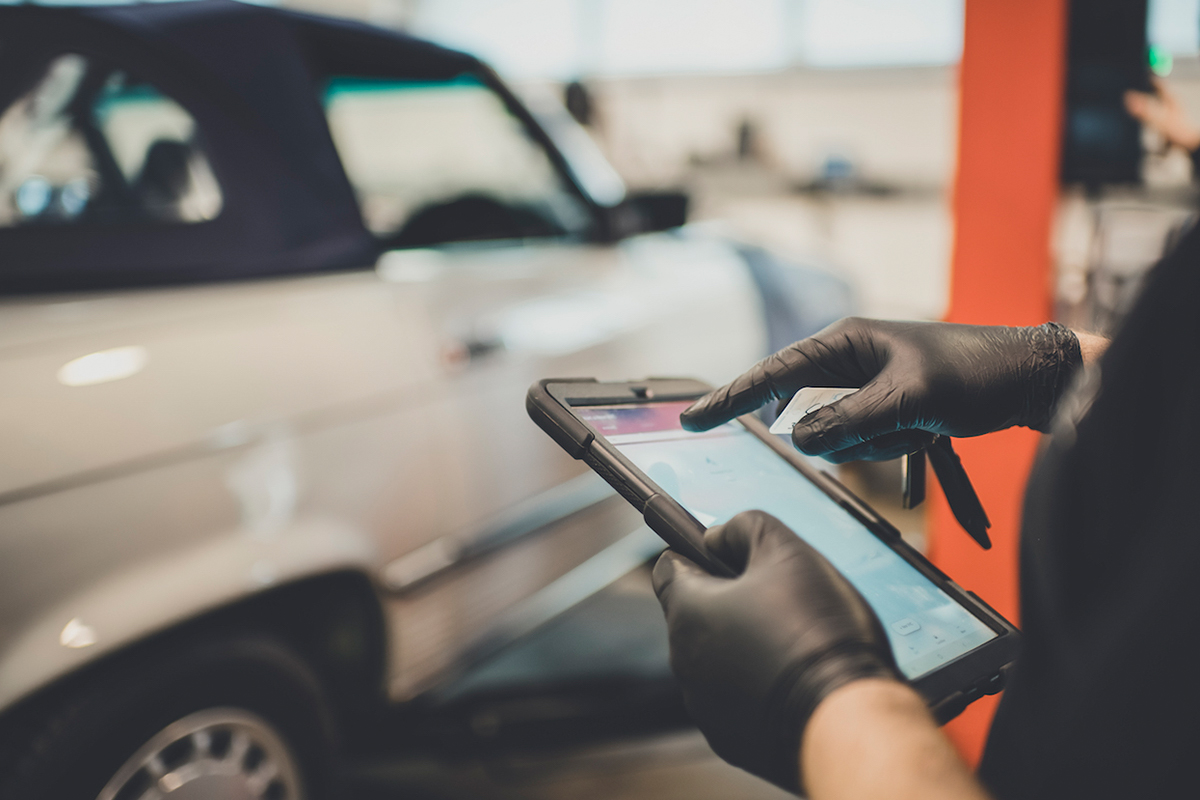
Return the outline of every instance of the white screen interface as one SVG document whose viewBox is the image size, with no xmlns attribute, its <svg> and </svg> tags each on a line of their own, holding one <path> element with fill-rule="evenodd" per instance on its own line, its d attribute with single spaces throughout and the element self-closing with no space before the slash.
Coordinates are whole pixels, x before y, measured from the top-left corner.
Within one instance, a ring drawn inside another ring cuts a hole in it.
<svg viewBox="0 0 1200 800">
<path fill-rule="evenodd" d="M 679 415 L 689 402 L 666 402 L 635 405 L 577 407 L 574 411 L 614 445 L 645 474 L 707 527 L 724 522 L 743 510 L 759 509 L 776 516 L 831 561 L 869 602 L 884 625 L 901 671 L 910 679 L 918 678 L 995 637 L 995 633 L 876 537 L 855 518 L 739 423 L 730 423 L 704 433 L 689 433 L 680 428 Z"/>
</svg>

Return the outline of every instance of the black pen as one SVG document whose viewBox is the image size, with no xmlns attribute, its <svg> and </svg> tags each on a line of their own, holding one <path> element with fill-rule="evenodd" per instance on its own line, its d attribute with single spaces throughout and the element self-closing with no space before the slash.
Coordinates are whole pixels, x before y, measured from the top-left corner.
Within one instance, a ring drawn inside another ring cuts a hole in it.
<svg viewBox="0 0 1200 800">
<path fill-rule="evenodd" d="M 942 488 L 952 512 L 963 529 L 984 549 L 991 549 L 991 542 L 987 532 L 991 524 L 959 457 L 953 448 L 949 437 L 938 435 L 926 449 L 906 456 L 903 464 L 904 472 L 904 506 L 909 509 L 919 504 L 924 497 L 924 462 L 926 455 Z"/>
</svg>

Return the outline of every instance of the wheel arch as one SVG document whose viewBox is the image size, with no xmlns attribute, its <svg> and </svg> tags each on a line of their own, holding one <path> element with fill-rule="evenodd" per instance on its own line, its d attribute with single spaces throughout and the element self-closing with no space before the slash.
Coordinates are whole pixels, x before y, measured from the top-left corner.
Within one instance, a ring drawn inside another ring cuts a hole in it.
<svg viewBox="0 0 1200 800">
<path fill-rule="evenodd" d="M 91 681 L 170 648 L 205 637 L 239 634 L 259 634 L 271 637 L 293 649 L 313 669 L 329 699 L 339 729 L 353 730 L 353 721 L 376 713 L 386 698 L 384 686 L 387 646 L 382 606 L 373 583 L 365 571 L 348 567 L 319 574 L 308 575 L 237 599 L 110 650 L 53 679 L 0 712 L 0 756 L 11 736 L 19 739 L 22 732 L 62 695 L 82 689 Z"/>
</svg>

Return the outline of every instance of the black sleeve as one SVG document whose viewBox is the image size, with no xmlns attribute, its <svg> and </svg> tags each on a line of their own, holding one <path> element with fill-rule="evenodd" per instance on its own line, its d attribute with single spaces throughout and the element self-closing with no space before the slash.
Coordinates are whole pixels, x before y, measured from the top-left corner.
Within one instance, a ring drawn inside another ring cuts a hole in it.
<svg viewBox="0 0 1200 800">
<path fill-rule="evenodd" d="M 1090 405 L 1067 398 L 1064 406 L 1077 409 L 1077 423 L 1059 416 L 1027 489 L 1021 548 L 1022 654 L 993 726 L 979 775 L 999 798 L 1110 798 L 1190 796 L 1197 790 L 1192 755 L 1199 740 L 1194 721 L 1200 713 L 1200 683 L 1195 678 L 1200 622 L 1200 529 L 1195 501 L 1200 472 L 1200 372 L 1195 365 L 1200 346 L 1200 231 L 1193 229 L 1149 275 L 1143 292 L 1100 362 L 1098 388 Z"/>
</svg>

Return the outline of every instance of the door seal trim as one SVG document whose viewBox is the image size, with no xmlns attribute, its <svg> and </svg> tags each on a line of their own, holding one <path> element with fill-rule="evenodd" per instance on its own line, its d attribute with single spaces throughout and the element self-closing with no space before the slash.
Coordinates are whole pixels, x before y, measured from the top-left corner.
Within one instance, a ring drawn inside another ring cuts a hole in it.
<svg viewBox="0 0 1200 800">
<path fill-rule="evenodd" d="M 442 536 L 388 563 L 381 571 L 382 586 L 392 593 L 408 593 L 433 579 L 495 553 L 554 523 L 614 496 L 614 491 L 596 474 L 589 471 L 525 500 L 498 514 L 490 523 L 470 534 Z"/>
</svg>

